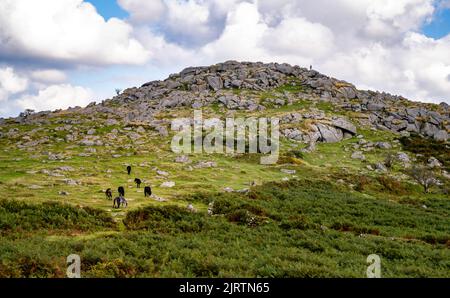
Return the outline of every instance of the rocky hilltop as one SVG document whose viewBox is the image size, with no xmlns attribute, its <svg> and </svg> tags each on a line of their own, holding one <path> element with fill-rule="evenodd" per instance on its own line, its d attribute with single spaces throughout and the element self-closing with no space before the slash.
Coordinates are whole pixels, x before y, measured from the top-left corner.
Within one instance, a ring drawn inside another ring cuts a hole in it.
<svg viewBox="0 0 450 298">
<path fill-rule="evenodd" d="M 301 102 L 308 102 L 312 107 L 305 113 L 288 113 L 281 116 L 284 124 L 297 123 L 310 119 L 309 123 L 304 129 L 294 128 L 286 128 L 281 132 L 288 138 L 306 143 L 317 142 L 335 142 L 356 134 L 356 125 L 368 126 L 373 129 L 389 131 L 406 136 L 412 133 L 432 138 L 438 141 L 448 141 L 450 107 L 445 102 L 438 105 L 413 102 L 403 97 L 381 92 L 359 90 L 350 83 L 326 76 L 316 71 L 287 64 L 269 63 L 271 64 L 229 61 L 206 67 L 189 67 L 177 74 L 170 75 L 166 80 L 149 82 L 138 88 L 128 88 L 116 97 L 106 100 L 99 104 L 93 103 L 84 108 L 71 108 L 67 112 L 93 116 L 98 115 L 105 115 L 105 125 L 111 125 L 117 122 L 132 123 L 140 123 L 151 126 L 163 135 L 167 135 L 167 120 L 154 118 L 158 113 L 181 107 L 198 109 L 207 106 L 219 105 L 231 110 L 254 112 L 263 111 L 268 108 L 280 108 L 295 105 Z M 55 112 L 23 113 L 12 121 L 19 123 L 35 123 L 44 122 L 60 111 Z M 337 115 L 347 111 L 351 118 L 350 122 L 347 117 L 329 117 L 317 105 L 328 106 Z"/>
<path fill-rule="evenodd" d="M 67 255 L 76 253 L 82 258 L 83 277 L 303 277 L 365 277 L 368 254 L 381 253 L 383 277 L 449 277 L 450 241 L 450 180 L 449 107 L 445 104 L 438 105 L 413 102 L 401 97 L 379 92 L 358 90 L 352 84 L 322 75 L 316 71 L 285 64 L 241 63 L 230 61 L 207 67 L 188 68 L 162 81 L 149 82 L 138 88 L 130 88 L 115 97 L 96 104 L 64 110 L 41 112 L 26 111 L 18 117 L 0 121 L 0 218 L 0 277 L 65 277 Z M 280 144 L 276 162 L 267 164 L 261 162 L 262 153 L 243 154 L 239 153 L 175 152 L 171 145 L 175 132 L 170 129 L 173 118 L 193 119 L 194 109 L 201 109 L 205 119 L 277 117 L 280 121 Z M 117 208 L 111 207 L 118 198 L 119 188 L 129 204 Z"/>
</svg>

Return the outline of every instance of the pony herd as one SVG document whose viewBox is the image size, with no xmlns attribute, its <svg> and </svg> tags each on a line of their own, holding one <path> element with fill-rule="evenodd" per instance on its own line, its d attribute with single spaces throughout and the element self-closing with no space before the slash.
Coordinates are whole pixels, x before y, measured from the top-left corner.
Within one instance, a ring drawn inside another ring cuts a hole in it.
<svg viewBox="0 0 450 298">
<path fill-rule="evenodd" d="M 123 186 L 119 186 L 117 190 L 119 195 L 118 197 L 114 198 L 113 203 L 113 208 L 119 208 L 122 206 L 128 207 L 128 203 L 125 197 L 125 190 Z M 149 197 L 152 195 L 152 191 L 150 186 L 145 186 L 144 189 L 144 195 L 145 197 Z M 107 199 L 112 200 L 113 198 L 112 192 L 111 188 L 108 188 L 105 192 Z M 133 183 L 136 183 L 137 188 L 140 188 L 142 182 L 139 178 L 135 178 Z M 131 175 L 131 170 L 132 170 L 131 166 L 127 166 L 127 171 L 128 175 Z"/>
</svg>

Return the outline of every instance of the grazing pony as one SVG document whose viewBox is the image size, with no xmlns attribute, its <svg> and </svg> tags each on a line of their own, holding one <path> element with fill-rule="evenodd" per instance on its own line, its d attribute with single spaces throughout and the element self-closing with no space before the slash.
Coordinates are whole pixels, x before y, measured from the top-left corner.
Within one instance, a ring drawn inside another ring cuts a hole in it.
<svg viewBox="0 0 450 298">
<path fill-rule="evenodd" d="M 127 207 L 128 207 L 128 205 L 127 201 L 124 197 L 120 196 L 118 197 L 116 197 L 113 202 L 113 208 L 120 208 L 121 205 Z"/>
<path fill-rule="evenodd" d="M 131 174 L 131 170 L 132 170 L 131 166 L 127 166 L 127 172 L 129 176 Z"/>
<path fill-rule="evenodd" d="M 135 178 L 134 180 L 135 184 L 136 182 L 137 188 L 140 188 L 140 186 L 142 182 L 139 178 Z"/>
<path fill-rule="evenodd" d="M 144 189 L 144 196 L 146 197 L 150 197 L 152 195 L 152 191 L 150 186 L 145 186 Z"/>
<path fill-rule="evenodd" d="M 111 188 L 108 188 L 105 192 L 106 198 L 110 200 L 112 199 L 112 192 Z"/>
<path fill-rule="evenodd" d="M 118 186 L 118 190 L 119 196 L 124 197 L 125 195 L 125 191 L 124 187 L 120 186 L 119 188 Z"/>
</svg>

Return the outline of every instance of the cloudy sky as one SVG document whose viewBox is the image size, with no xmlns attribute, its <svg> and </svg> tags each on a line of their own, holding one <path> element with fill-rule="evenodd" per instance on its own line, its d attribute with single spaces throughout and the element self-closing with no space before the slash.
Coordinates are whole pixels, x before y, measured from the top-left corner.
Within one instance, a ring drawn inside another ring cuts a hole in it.
<svg viewBox="0 0 450 298">
<path fill-rule="evenodd" d="M 450 102 L 450 0 L 201 0 L 0 0 L 0 117 L 14 116 L 25 109 L 48 110 L 86 104 L 112 97 L 116 88 L 123 89 L 157 79 L 162 79 L 188 66 L 208 65 L 229 60 L 275 62 L 285 62 L 307 67 L 312 64 L 315 69 L 328 75 L 354 83 L 358 88 L 385 91 L 406 96 L 411 99 L 429 102 Z"/>
</svg>

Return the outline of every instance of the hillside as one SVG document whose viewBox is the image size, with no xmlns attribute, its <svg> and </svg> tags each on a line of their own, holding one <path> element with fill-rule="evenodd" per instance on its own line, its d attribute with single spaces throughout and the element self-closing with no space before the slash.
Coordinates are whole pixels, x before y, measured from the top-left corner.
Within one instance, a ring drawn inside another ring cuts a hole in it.
<svg viewBox="0 0 450 298">
<path fill-rule="evenodd" d="M 450 107 L 444 103 L 438 105 L 413 102 L 402 97 L 379 92 L 358 90 L 353 85 L 301 67 L 284 64 L 242 63 L 230 61 L 211 66 L 187 68 L 163 81 L 149 82 L 138 88 L 127 89 L 117 96 L 97 104 L 65 110 L 40 112 L 26 111 L 16 118 L 0 119 L 0 191 L 4 195 L 0 201 L 0 276 L 65 277 L 65 258 L 74 252 L 82 258 L 82 276 L 97 277 L 188 277 L 199 276 L 222 277 L 365 277 L 367 255 L 378 254 L 382 257 L 382 275 L 388 277 L 450 277 L 450 199 L 450 153 L 448 139 L 450 128 Z M 176 154 L 171 149 L 171 121 L 176 118 L 191 118 L 200 108 L 205 118 L 275 117 L 280 119 L 280 155 L 276 164 L 264 165 L 260 163 L 261 154 Z M 111 188 L 116 196 L 118 186 L 125 186 L 128 208 L 114 209 L 104 190 Z M 153 197 L 144 197 L 143 188 L 136 188 L 134 177 L 152 187 Z M 430 188 L 426 190 L 418 183 L 417 172 L 426 173 Z M 131 176 L 126 171 L 127 165 L 133 166 Z"/>
</svg>

